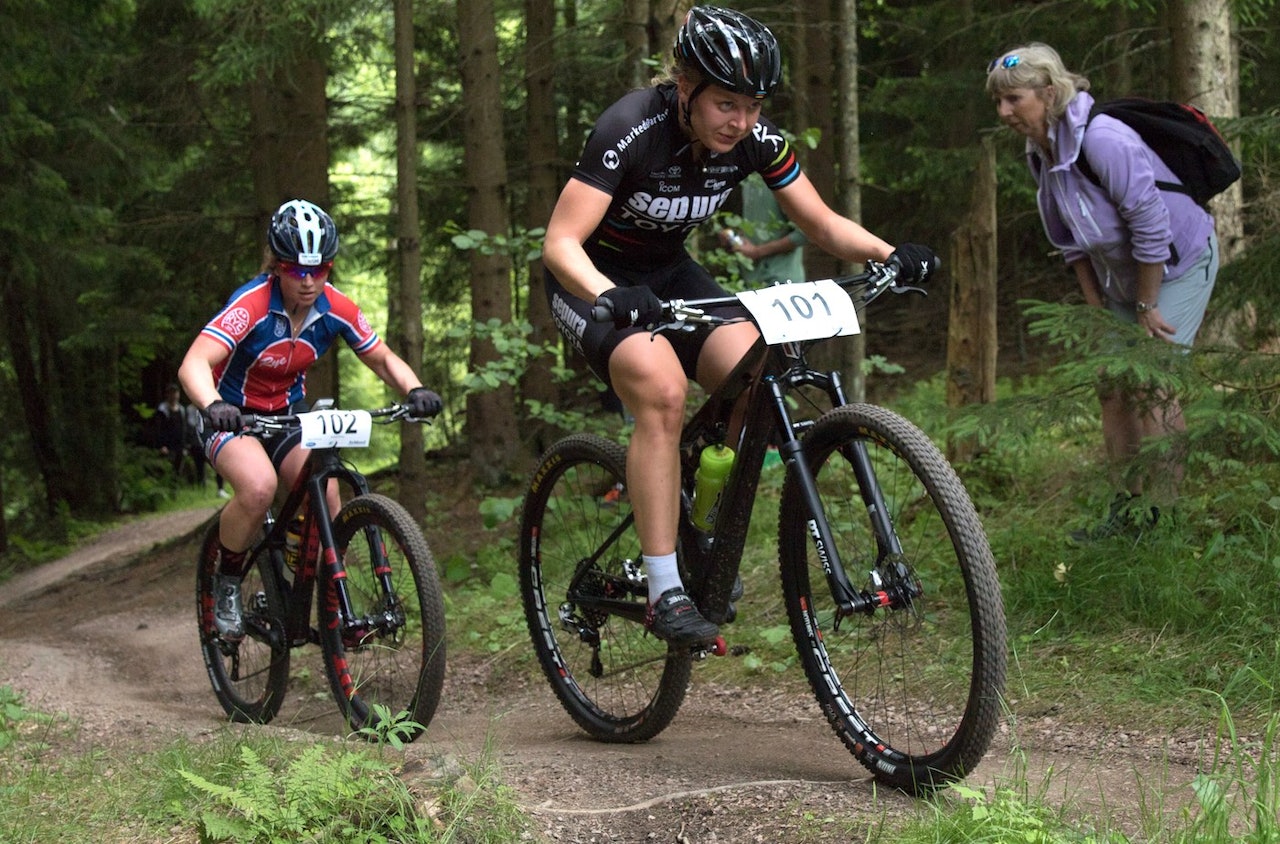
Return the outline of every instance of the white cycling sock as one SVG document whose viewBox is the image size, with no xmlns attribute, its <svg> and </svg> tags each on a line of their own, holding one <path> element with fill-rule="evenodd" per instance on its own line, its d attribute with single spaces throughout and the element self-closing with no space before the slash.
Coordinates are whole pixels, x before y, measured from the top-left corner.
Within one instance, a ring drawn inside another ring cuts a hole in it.
<svg viewBox="0 0 1280 844">
<path fill-rule="evenodd" d="M 642 555 L 648 586 L 650 603 L 655 603 L 663 593 L 673 588 L 682 587 L 682 583 L 678 569 L 676 553 L 657 556 Z"/>
</svg>

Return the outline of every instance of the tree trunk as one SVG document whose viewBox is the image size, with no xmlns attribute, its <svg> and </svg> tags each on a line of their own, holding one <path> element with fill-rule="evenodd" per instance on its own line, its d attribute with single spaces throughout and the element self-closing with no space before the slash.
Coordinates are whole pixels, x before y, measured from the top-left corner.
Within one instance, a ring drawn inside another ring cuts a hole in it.
<svg viewBox="0 0 1280 844">
<path fill-rule="evenodd" d="M 503 145 L 502 107 L 493 0 L 457 0 L 464 113 L 464 165 L 469 194 L 469 226 L 490 234 L 505 234 L 510 230 L 507 202 L 507 175 Z M 515 393 L 509 384 L 492 390 L 468 395 L 466 428 L 472 465 L 481 484 L 496 484 L 510 466 L 515 453 L 513 432 L 518 430 L 513 404 Z M 512 320 L 511 269 L 510 256 L 499 253 L 487 255 L 473 249 L 470 258 L 473 321 L 480 324 L 495 320 L 504 325 Z M 478 337 L 471 340 L 470 367 L 476 372 L 499 356 L 491 341 Z"/>
<path fill-rule="evenodd" d="M 835 145 L 838 157 L 838 171 L 836 209 L 851 220 L 861 220 L 859 124 L 857 21 L 856 0 L 837 0 L 837 36 L 836 46 L 838 89 L 835 121 L 837 134 Z M 830 367 L 843 373 L 846 393 L 851 401 L 860 402 L 866 399 L 866 376 L 863 366 L 866 355 L 866 324 L 860 333 L 846 340 L 827 344 L 837 353 Z M 838 272 L 845 273 L 855 269 L 842 263 L 838 267 Z"/>
<path fill-rule="evenodd" d="M 1214 119 L 1239 117 L 1239 58 L 1231 0 L 1185 0 L 1168 4 L 1174 98 L 1197 106 Z M 1221 250 L 1221 260 L 1224 265 L 1244 250 L 1243 199 L 1241 181 L 1211 201 Z"/>
<path fill-rule="evenodd" d="M 670 57 L 678 27 L 682 24 L 688 12 L 695 4 L 694 0 L 651 0 L 650 23 L 650 38 L 649 53 L 658 57 L 664 62 Z"/>
<path fill-rule="evenodd" d="M 0 282 L 0 290 L 3 294 L 1 312 L 4 316 L 5 336 L 22 406 L 35 464 L 44 483 L 46 515 L 55 516 L 60 502 L 68 500 L 67 475 L 55 443 L 52 410 L 48 398 L 50 385 L 40 377 L 40 356 L 36 350 L 32 328 L 27 317 L 30 307 L 20 280 L 5 260 L 4 272 Z"/>
<path fill-rule="evenodd" d="M 555 203 L 560 182 L 554 75 L 556 57 L 554 43 L 554 0 L 526 0 L 526 24 L 528 36 L 525 44 L 528 154 L 528 172 L 527 225 L 529 229 L 545 228 Z M 550 348 L 559 337 L 546 301 L 542 262 L 535 260 L 529 264 L 526 317 L 533 330 L 530 341 Z M 546 355 L 533 360 L 520 381 L 522 398 L 558 405 L 559 392 L 552 373 L 554 361 Z M 546 433 L 540 425 L 530 425 L 521 435 L 531 453 L 540 453 L 546 445 Z"/>
<path fill-rule="evenodd" d="M 35 289 L 6 260 L 0 284 L 0 312 L 3 316 L 4 332 L 34 459 L 44 485 L 46 516 L 58 520 L 64 506 L 71 516 L 92 518 L 114 513 L 118 504 L 118 453 L 123 437 L 120 416 L 115 404 L 119 391 L 117 358 L 113 350 L 89 346 L 84 343 L 64 344 L 64 338 L 80 332 L 75 315 L 67 315 L 41 292 L 68 289 L 64 280 L 51 278 L 60 268 L 47 269 L 42 279 L 47 286 Z"/>
<path fill-rule="evenodd" d="M 650 0 L 624 0 L 622 14 L 625 51 L 624 55 L 625 83 L 627 88 L 632 89 L 643 87 L 649 75 L 644 61 L 650 54 L 649 32 Z M 527 15 L 530 39 L 532 42 L 534 18 L 531 10 Z M 544 0 L 528 0 L 526 8 L 537 5 Z"/>
<path fill-rule="evenodd" d="M 967 218 L 953 234 L 948 262 L 952 281 L 947 351 L 947 401 L 949 408 L 994 401 L 998 344 L 997 309 L 996 186 L 996 162 L 994 136 L 988 133 L 982 139 Z M 953 439 L 948 443 L 948 457 L 953 462 L 966 462 L 976 455 L 977 441 Z"/>
<path fill-rule="evenodd" d="M 395 346 L 415 372 L 421 372 L 424 349 L 422 321 L 421 247 L 417 182 L 416 83 L 414 72 L 413 0 L 395 0 L 394 11 L 396 86 L 395 110 L 397 133 L 397 209 L 396 222 L 398 271 L 398 290 L 393 300 L 399 303 Z M 400 482 L 399 499 L 416 522 L 422 524 L 426 519 L 427 476 L 422 425 L 415 423 L 402 423 L 400 429 L 399 477 Z"/>
<path fill-rule="evenodd" d="M 301 198 L 317 203 L 331 213 L 328 181 L 330 157 L 328 148 L 327 69 L 322 60 L 313 57 L 321 51 L 301 48 L 274 76 L 259 78 L 250 89 L 250 163 L 259 218 L 258 231 L 265 233 L 271 215 L 286 199 Z M 326 397 L 341 398 L 335 346 L 311 368 L 307 376 L 307 395 L 310 400 Z M 335 269 L 335 277 L 340 275 L 340 263 Z"/>
<path fill-rule="evenodd" d="M 831 0 L 798 0 L 804 10 L 800 37 L 804 40 L 804 61 L 793 63 L 791 69 L 795 99 L 796 131 L 813 127 L 819 131 L 821 140 L 815 149 L 808 151 L 804 163 L 806 174 L 816 186 L 835 185 L 835 132 L 833 109 L 832 70 L 834 59 Z M 833 258 L 820 249 L 806 249 L 805 262 L 807 278 L 829 277 L 838 274 L 838 266 Z M 832 196 L 824 195 L 824 199 L 831 203 Z"/>
<path fill-rule="evenodd" d="M 5 517 L 6 501 L 4 492 L 3 473 L 0 473 L 0 557 L 8 552 L 8 532 L 7 521 Z"/>
</svg>

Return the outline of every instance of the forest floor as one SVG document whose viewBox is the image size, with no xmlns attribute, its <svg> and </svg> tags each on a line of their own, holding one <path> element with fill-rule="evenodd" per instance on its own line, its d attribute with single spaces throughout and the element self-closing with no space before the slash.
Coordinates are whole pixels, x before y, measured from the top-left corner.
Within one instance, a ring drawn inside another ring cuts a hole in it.
<svg viewBox="0 0 1280 844">
<path fill-rule="evenodd" d="M 643 745 L 611 745 L 588 740 L 562 711 L 544 681 L 493 681 L 492 662 L 452 647 L 444 699 L 425 737 L 407 749 L 403 776 L 427 776 L 444 764 L 491 758 L 539 835 L 550 842 L 796 842 L 869 839 L 867 833 L 931 811 L 927 803 L 883 788 L 845 751 L 808 695 L 728 687 L 695 678 L 681 712 L 663 734 Z M 201 528 L 214 513 L 213 507 L 147 517 L 106 533 L 68 557 L 0 583 L 0 680 L 23 695 L 29 708 L 70 714 L 79 724 L 79 746 L 151 753 L 178 736 L 197 737 L 228 729 L 203 669 L 194 622 L 193 561 Z M 966 782 L 976 788 L 1013 786 L 1082 817 L 1100 817 L 1136 836 L 1150 807 L 1185 804 L 1207 738 L 1196 735 L 1169 736 L 1142 724 L 1072 723 L 1071 689 L 1063 688 L 1062 705 L 1018 716 L 1016 730 L 1004 727 L 986 759 Z M 342 732 L 313 647 L 296 654 L 314 660 L 312 689 L 296 681 L 277 721 L 270 726 L 233 729 L 295 729 L 336 736 Z M 196 841 L 195 832 L 166 841 Z"/>
</svg>

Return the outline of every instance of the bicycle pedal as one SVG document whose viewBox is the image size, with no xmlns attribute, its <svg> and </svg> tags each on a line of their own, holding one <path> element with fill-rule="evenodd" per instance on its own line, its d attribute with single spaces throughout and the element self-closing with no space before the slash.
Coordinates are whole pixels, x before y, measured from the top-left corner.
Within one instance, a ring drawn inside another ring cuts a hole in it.
<svg viewBox="0 0 1280 844">
<path fill-rule="evenodd" d="M 714 642 L 708 643 L 699 643 L 691 646 L 690 653 L 696 659 L 705 659 L 708 655 L 721 656 L 725 656 L 728 652 L 727 644 L 723 636 L 717 636 Z"/>
</svg>

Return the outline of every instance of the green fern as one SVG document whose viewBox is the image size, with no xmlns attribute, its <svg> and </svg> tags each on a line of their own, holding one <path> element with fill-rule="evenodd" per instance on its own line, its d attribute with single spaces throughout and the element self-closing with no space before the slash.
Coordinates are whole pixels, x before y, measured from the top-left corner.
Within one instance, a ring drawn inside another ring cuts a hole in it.
<svg viewBox="0 0 1280 844">
<path fill-rule="evenodd" d="M 368 842 L 372 844 L 431 840 L 431 822 L 414 814 L 410 793 L 386 765 L 350 751 L 335 751 L 324 745 L 309 746 L 277 776 L 250 747 L 242 747 L 234 786 L 220 784 L 187 770 L 178 771 L 182 777 L 210 800 L 211 805 L 200 813 L 201 841 L 243 844 L 273 844 L 287 842 Z"/>
</svg>

